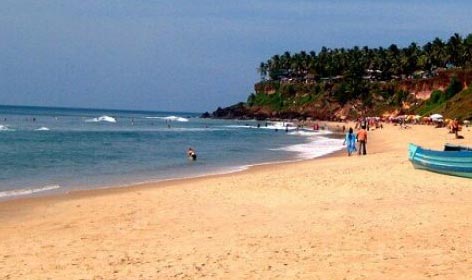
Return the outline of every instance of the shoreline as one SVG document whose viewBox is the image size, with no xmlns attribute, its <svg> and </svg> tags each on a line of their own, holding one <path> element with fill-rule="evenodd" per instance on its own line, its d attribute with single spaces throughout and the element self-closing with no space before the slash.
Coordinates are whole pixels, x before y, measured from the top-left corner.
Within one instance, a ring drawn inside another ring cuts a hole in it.
<svg viewBox="0 0 472 280">
<path fill-rule="evenodd" d="M 366 156 L 346 156 L 343 149 L 335 155 L 306 161 L 254 167 L 241 172 L 123 188 L 85 191 L 58 197 L 19 200 L 0 203 L 0 236 L 5 253 L 0 254 L 0 269 L 11 278 L 56 279 L 73 278 L 96 279 L 185 279 L 205 278 L 220 279 L 323 279 L 327 277 L 357 279 L 428 279 L 435 276 L 444 279 L 467 279 L 472 273 L 471 260 L 472 226 L 469 214 L 472 210 L 472 191 L 470 179 L 443 175 L 414 169 L 407 157 L 407 143 L 412 142 L 430 148 L 439 148 L 446 142 L 469 145 L 472 138 L 470 128 L 462 132 L 466 139 L 456 140 L 444 129 L 420 126 L 404 130 L 387 124 L 383 130 L 369 132 Z"/>
<path fill-rule="evenodd" d="M 58 200 L 90 197 L 107 195 L 108 192 L 113 193 L 125 193 L 140 189 L 153 188 L 164 188 L 182 184 L 190 184 L 201 180 L 221 178 L 255 171 L 281 167 L 288 165 L 319 160 L 322 159 L 336 157 L 341 157 L 344 153 L 345 147 L 341 149 L 315 158 L 307 159 L 303 158 L 290 160 L 260 163 L 243 166 L 232 171 L 226 171 L 193 176 L 189 177 L 183 177 L 155 180 L 119 185 L 107 185 L 95 188 L 70 190 L 65 192 L 39 193 L 26 195 L 12 196 L 10 198 L 0 199 L 0 213 L 1 215 L 3 205 L 6 204 L 24 203 L 28 204 L 37 202 L 41 204 L 43 200 L 48 202 Z"/>
<path fill-rule="evenodd" d="M 309 159 L 303 158 L 271 162 L 252 164 L 236 167 L 231 171 L 225 171 L 192 176 L 188 177 L 180 177 L 165 179 L 161 179 L 125 184 L 104 185 L 96 188 L 75 189 L 63 192 L 52 192 L 31 194 L 27 195 L 11 196 L 11 198 L 6 198 L 0 199 L 0 215 L 1 213 L 1 208 L 3 204 L 17 203 L 18 202 L 27 204 L 36 200 L 40 201 L 43 200 L 48 201 L 55 200 L 91 197 L 98 195 L 102 196 L 107 194 L 107 192 L 114 193 L 124 193 L 133 191 L 135 189 L 158 188 L 163 188 L 183 184 L 190 184 L 194 181 L 196 182 L 200 180 L 219 178 L 223 178 L 243 173 L 274 168 L 278 168 L 289 165 L 320 160 L 328 158 L 337 158 L 346 156 L 345 145 L 339 150 L 318 157 Z M 354 122 L 337 122 L 323 121 L 322 123 L 334 134 L 343 135 L 341 131 L 341 126 L 346 124 L 346 128 L 354 127 Z"/>
<path fill-rule="evenodd" d="M 183 181 L 209 177 L 229 175 L 234 173 L 238 173 L 262 166 L 280 165 L 313 160 L 334 156 L 344 150 L 344 146 L 341 149 L 336 151 L 313 158 L 294 157 L 293 159 L 281 160 L 250 164 L 232 167 L 228 167 L 224 170 L 211 172 L 198 175 L 192 175 L 188 177 L 177 177 L 162 179 L 153 179 L 122 184 L 118 183 L 111 184 L 104 184 L 92 187 L 74 188 L 70 190 L 62 190 L 60 186 L 56 189 L 56 185 L 47 185 L 40 188 L 48 188 L 53 187 L 54 191 L 39 192 L 22 195 L 15 195 L 0 197 L 0 204 L 20 200 L 40 199 L 50 197 L 56 197 L 72 195 L 79 192 L 84 193 L 90 192 L 92 196 L 94 191 L 103 191 L 117 189 L 127 189 L 135 187 L 139 187 L 145 185 L 164 185 L 169 182 L 178 181 Z M 327 125 L 329 131 L 334 135 L 341 135 L 337 123 Z M 30 191 L 34 189 L 25 188 L 27 189 L 11 190 L 12 192 L 19 191 Z"/>
</svg>

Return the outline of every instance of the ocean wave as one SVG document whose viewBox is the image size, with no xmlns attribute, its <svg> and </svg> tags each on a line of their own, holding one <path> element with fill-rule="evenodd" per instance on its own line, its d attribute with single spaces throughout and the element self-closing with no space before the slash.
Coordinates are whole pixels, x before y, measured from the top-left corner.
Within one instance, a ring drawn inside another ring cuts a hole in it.
<svg viewBox="0 0 472 280">
<path fill-rule="evenodd" d="M 227 126 L 223 126 L 221 127 L 228 128 L 257 128 L 256 126 L 250 125 L 225 125 Z"/>
<path fill-rule="evenodd" d="M 271 123 L 273 124 L 264 125 L 260 125 L 259 127 L 256 125 L 248 125 L 250 124 L 244 125 L 228 125 L 223 127 L 230 128 L 248 128 L 252 129 L 254 128 L 261 129 L 280 130 L 294 130 L 298 128 L 292 124 L 289 124 L 287 127 L 287 123 L 283 124 L 284 123 Z"/>
<path fill-rule="evenodd" d="M 189 119 L 181 117 L 173 116 L 169 116 L 165 117 L 146 117 L 144 118 L 151 119 L 161 119 L 169 121 L 186 122 L 190 121 L 189 120 Z"/>
<path fill-rule="evenodd" d="M 171 130 L 169 131 L 175 132 L 206 132 L 217 131 L 221 131 L 224 129 L 212 128 L 171 128 Z M 161 129 L 161 131 L 168 131 L 170 130 L 166 128 L 167 129 Z"/>
<path fill-rule="evenodd" d="M 316 140 L 306 143 L 291 145 L 281 148 L 271 149 L 277 151 L 282 151 L 295 152 L 299 154 L 299 158 L 308 159 L 320 157 L 334 152 L 342 149 L 343 147 L 342 142 L 344 141 L 341 139 L 334 139 L 323 137 L 317 137 Z"/>
<path fill-rule="evenodd" d="M 116 119 L 112 117 L 104 115 L 105 116 L 102 116 L 95 118 L 85 120 L 85 122 L 103 122 L 116 123 Z"/>
<path fill-rule="evenodd" d="M 0 125 L 0 131 L 14 131 L 16 130 L 12 129 L 5 125 Z"/>
<path fill-rule="evenodd" d="M 36 193 L 53 190 L 58 189 L 61 187 L 58 185 L 52 185 L 50 186 L 45 186 L 37 188 L 31 188 L 15 190 L 4 191 L 0 192 L 0 198 L 2 198 L 16 196 L 30 195 Z"/>
<path fill-rule="evenodd" d="M 300 130 L 295 130 L 288 133 L 289 135 L 306 136 L 318 136 L 323 135 L 332 134 L 332 132 L 328 130 L 320 130 L 314 131 L 316 130 L 302 129 L 298 129 Z"/>
<path fill-rule="evenodd" d="M 49 131 L 50 129 L 46 127 L 41 127 L 34 130 L 38 131 Z"/>
<path fill-rule="evenodd" d="M 298 130 L 294 130 L 296 131 L 292 131 L 288 133 L 288 135 L 305 136 L 313 136 L 320 135 L 316 132 L 312 131 Z"/>
<path fill-rule="evenodd" d="M 314 130 L 310 128 L 302 128 L 298 127 L 292 123 L 288 122 L 274 122 L 266 124 L 268 125 L 263 124 L 259 126 L 253 124 L 249 124 L 227 125 L 221 127 L 235 129 L 241 128 L 256 129 L 282 130 L 284 131 L 289 130 L 288 135 L 309 136 L 318 136 L 323 135 L 332 134 L 333 132 L 329 130 Z"/>
</svg>

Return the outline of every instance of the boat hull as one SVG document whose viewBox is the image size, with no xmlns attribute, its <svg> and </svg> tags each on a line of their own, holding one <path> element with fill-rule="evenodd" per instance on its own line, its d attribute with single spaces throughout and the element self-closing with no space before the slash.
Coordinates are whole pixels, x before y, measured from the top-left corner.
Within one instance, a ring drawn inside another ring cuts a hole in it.
<svg viewBox="0 0 472 280">
<path fill-rule="evenodd" d="M 451 151 L 439 151 L 429 150 L 413 144 L 409 144 L 409 159 L 415 168 L 428 170 L 433 172 L 461 177 L 472 178 L 472 151 L 467 150 Z"/>
</svg>

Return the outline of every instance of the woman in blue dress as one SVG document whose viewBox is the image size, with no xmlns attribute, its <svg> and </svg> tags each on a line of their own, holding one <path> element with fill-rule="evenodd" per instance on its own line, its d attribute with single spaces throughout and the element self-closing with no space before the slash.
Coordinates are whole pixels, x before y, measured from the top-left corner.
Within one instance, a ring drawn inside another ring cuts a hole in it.
<svg viewBox="0 0 472 280">
<path fill-rule="evenodd" d="M 345 139 L 343 145 L 346 145 L 347 151 L 349 157 L 353 152 L 357 151 L 356 146 L 356 136 L 353 132 L 353 128 L 349 128 L 349 130 L 346 134 Z"/>
</svg>

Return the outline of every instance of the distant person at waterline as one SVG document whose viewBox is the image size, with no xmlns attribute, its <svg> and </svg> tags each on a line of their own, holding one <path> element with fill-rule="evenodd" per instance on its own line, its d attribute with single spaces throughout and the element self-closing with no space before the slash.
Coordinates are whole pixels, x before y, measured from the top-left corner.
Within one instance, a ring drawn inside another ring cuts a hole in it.
<svg viewBox="0 0 472 280">
<path fill-rule="evenodd" d="M 191 160 L 195 161 L 197 159 L 197 155 L 195 151 L 194 151 L 190 146 L 187 152 L 187 153 L 189 160 Z"/>
<path fill-rule="evenodd" d="M 345 136 L 345 138 L 343 144 L 344 145 L 346 145 L 348 156 L 352 156 L 350 155 L 357 150 L 356 147 L 356 136 L 353 132 L 353 130 L 351 126 Z"/>
<path fill-rule="evenodd" d="M 360 130 L 357 133 L 357 141 L 359 144 L 358 154 L 361 155 L 361 153 L 364 155 L 368 154 L 366 152 L 367 135 L 367 131 L 364 129 L 367 127 L 363 126 L 362 126 Z"/>
</svg>

